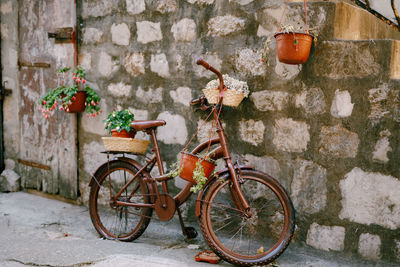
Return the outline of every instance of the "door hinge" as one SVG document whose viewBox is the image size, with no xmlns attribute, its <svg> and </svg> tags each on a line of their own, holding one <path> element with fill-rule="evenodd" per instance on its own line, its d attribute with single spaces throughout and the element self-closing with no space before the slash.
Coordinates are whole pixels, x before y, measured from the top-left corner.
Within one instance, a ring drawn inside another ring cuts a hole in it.
<svg viewBox="0 0 400 267">
<path fill-rule="evenodd" d="M 73 43 L 75 39 L 75 35 L 76 33 L 72 27 L 67 27 L 63 28 L 57 28 L 54 33 L 48 32 L 48 38 L 55 38 L 55 43 Z"/>
</svg>

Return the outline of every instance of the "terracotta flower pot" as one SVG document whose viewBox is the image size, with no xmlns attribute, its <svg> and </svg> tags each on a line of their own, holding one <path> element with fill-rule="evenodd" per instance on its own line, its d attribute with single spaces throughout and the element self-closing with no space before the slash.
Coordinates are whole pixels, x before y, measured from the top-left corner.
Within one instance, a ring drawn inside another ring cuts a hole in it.
<svg viewBox="0 0 400 267">
<path fill-rule="evenodd" d="M 306 62 L 309 56 L 310 51 L 313 39 L 312 35 L 304 33 L 294 33 L 296 32 L 282 33 L 282 32 L 274 35 L 276 42 L 276 48 L 278 56 L 279 61 L 283 63 L 290 64 L 302 64 Z"/>
<path fill-rule="evenodd" d="M 203 167 L 204 171 L 204 175 L 205 177 L 209 177 L 212 173 L 216 165 L 206 160 L 201 159 L 195 155 L 189 153 L 183 152 L 182 153 L 182 154 L 180 166 L 182 169 L 180 176 L 181 178 L 190 182 L 194 184 L 196 184 L 196 182 L 193 178 L 193 171 L 194 171 L 196 167 L 196 163 L 200 160 L 202 161 L 200 163 Z"/>
<path fill-rule="evenodd" d="M 78 91 L 75 95 L 76 98 L 75 99 L 68 107 L 69 111 L 65 110 L 65 112 L 72 113 L 77 113 L 82 112 L 86 109 L 85 102 L 87 95 L 88 94 L 84 91 Z M 63 95 L 62 97 L 64 97 Z"/>
<path fill-rule="evenodd" d="M 136 134 L 136 131 L 134 130 L 130 130 L 132 131 L 128 132 L 125 130 L 121 130 L 119 133 L 118 130 L 114 129 L 112 129 L 111 132 L 112 137 L 130 138 L 134 138 Z"/>
</svg>

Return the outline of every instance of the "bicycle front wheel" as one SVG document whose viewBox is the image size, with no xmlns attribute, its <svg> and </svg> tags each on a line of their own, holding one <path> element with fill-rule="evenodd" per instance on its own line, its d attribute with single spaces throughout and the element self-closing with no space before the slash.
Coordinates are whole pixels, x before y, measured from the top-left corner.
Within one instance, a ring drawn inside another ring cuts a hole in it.
<svg viewBox="0 0 400 267">
<path fill-rule="evenodd" d="M 250 206 L 251 216 L 246 216 L 238 201 L 237 195 L 230 179 L 217 179 L 208 189 L 202 201 L 201 214 L 201 229 L 205 239 L 216 254 L 225 260 L 237 265 L 247 266 L 267 264 L 277 258 L 287 247 L 293 235 L 295 224 L 295 218 L 293 206 L 283 187 L 273 178 L 266 174 L 251 170 L 243 170 L 241 174 L 241 189 Z"/>
<path fill-rule="evenodd" d="M 89 202 L 89 207 L 91 219 L 94 226 L 98 233 L 103 237 L 107 239 L 114 239 L 122 241 L 131 241 L 137 238 L 144 232 L 148 225 L 152 214 L 152 208 L 135 207 L 122 205 L 117 205 L 113 200 L 120 191 L 134 176 L 137 172 L 136 168 L 127 162 L 116 160 L 102 166 L 96 173 L 94 177 L 96 180 L 92 186 L 90 191 Z M 137 203 L 150 203 L 150 198 L 147 186 L 143 180 L 143 176 L 139 175 L 122 193 L 116 200 L 124 202 Z"/>
</svg>

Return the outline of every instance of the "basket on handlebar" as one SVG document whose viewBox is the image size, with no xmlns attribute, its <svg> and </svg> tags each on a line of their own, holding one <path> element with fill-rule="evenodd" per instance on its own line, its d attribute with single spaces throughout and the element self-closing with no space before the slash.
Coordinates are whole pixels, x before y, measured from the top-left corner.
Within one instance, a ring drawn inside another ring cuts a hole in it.
<svg viewBox="0 0 400 267">
<path fill-rule="evenodd" d="M 240 92 L 233 90 L 225 90 L 223 94 L 223 100 L 222 104 L 227 106 L 236 107 L 241 103 L 245 96 L 242 92 Z M 217 104 L 218 102 L 219 97 L 220 93 L 218 88 L 207 88 L 209 89 L 204 89 L 202 90 L 209 104 Z"/>
</svg>

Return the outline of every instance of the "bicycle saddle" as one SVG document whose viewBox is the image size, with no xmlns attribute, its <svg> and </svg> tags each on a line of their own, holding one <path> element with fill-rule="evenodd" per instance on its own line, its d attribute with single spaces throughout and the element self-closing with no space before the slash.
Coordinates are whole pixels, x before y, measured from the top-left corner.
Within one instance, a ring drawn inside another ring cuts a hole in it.
<svg viewBox="0 0 400 267">
<path fill-rule="evenodd" d="M 147 129 L 165 125 L 167 123 L 163 120 L 138 120 L 130 123 L 130 126 L 134 129 L 138 131 L 146 130 Z"/>
</svg>

